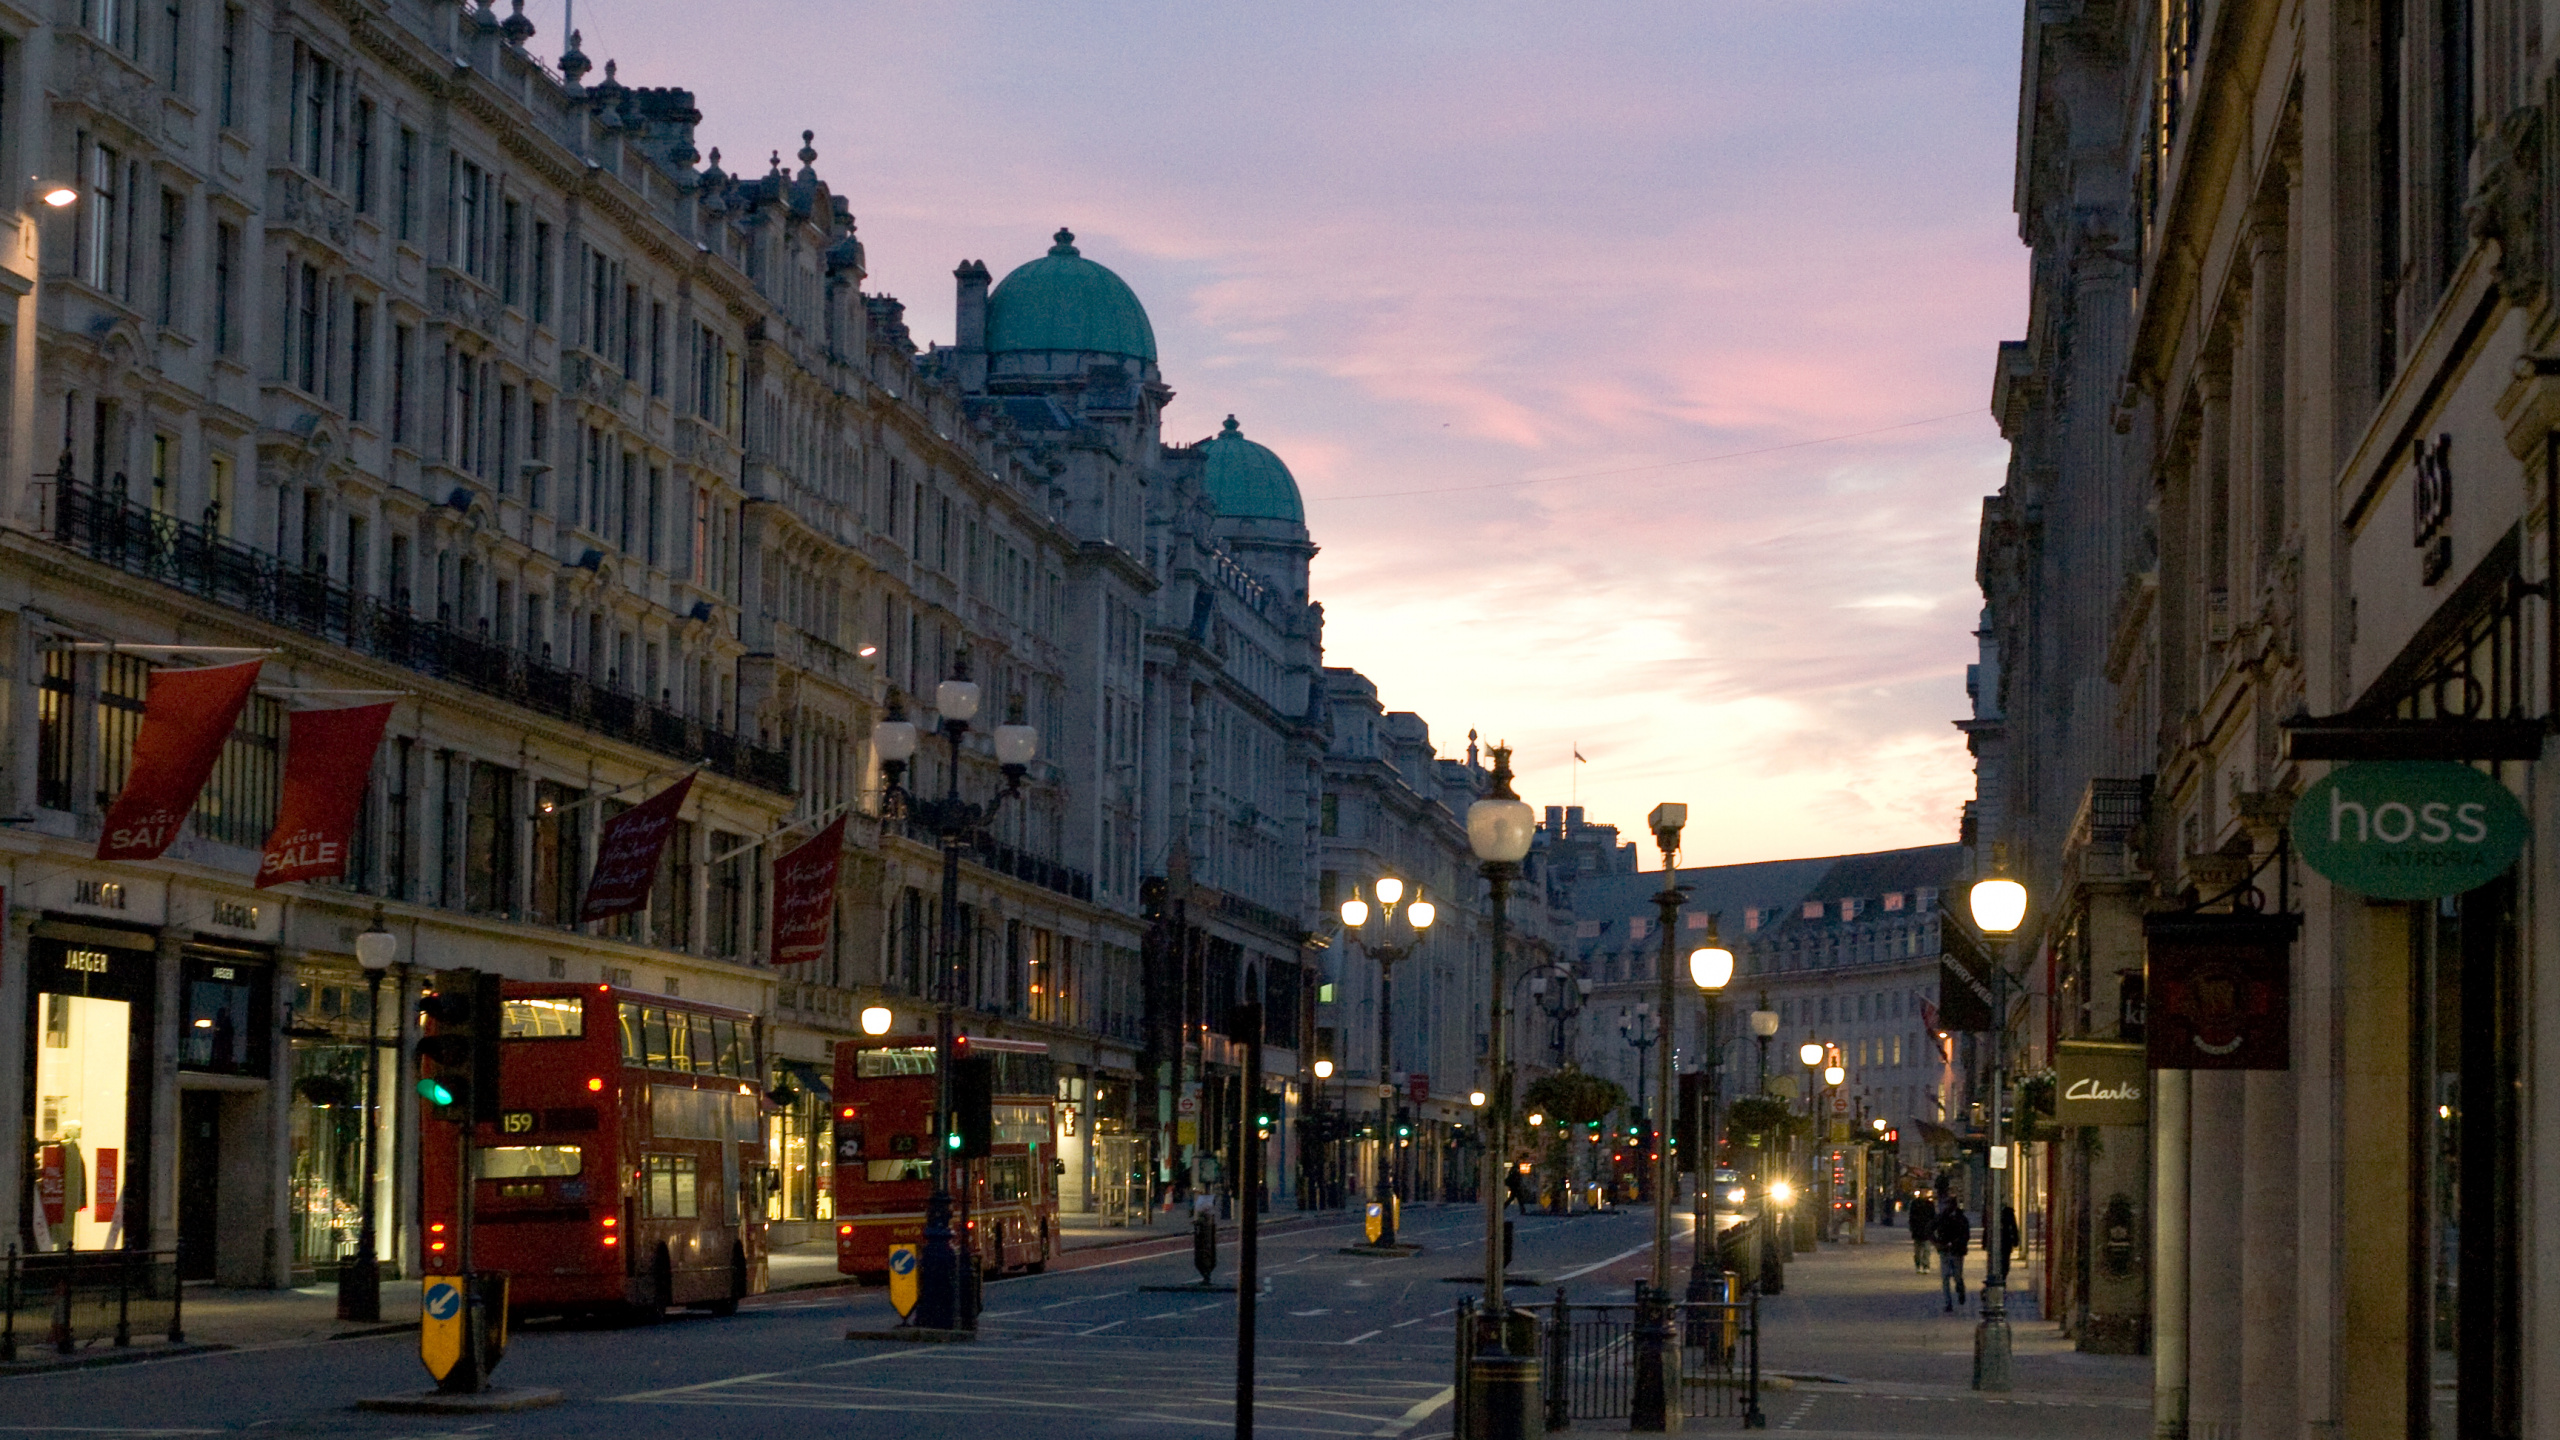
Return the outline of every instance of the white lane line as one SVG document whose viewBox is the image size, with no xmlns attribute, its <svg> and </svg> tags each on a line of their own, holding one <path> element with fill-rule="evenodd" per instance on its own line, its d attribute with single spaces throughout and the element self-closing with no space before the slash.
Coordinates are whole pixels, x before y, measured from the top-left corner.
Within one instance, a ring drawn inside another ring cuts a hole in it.
<svg viewBox="0 0 2560 1440">
<path fill-rule="evenodd" d="M 1373 1437 L 1392 1437 L 1400 1435 L 1415 1424 L 1451 1402 L 1454 1396 L 1454 1386 L 1444 1387 L 1434 1395 L 1416 1403 L 1397 1420 L 1389 1423 L 1372 1432 Z"/>
<path fill-rule="evenodd" d="M 1548 1284 L 1559 1284 L 1601 1269 L 1650 1250 L 1653 1245 L 1648 1241 L 1635 1247 L 1605 1259 L 1556 1276 Z"/>
<path fill-rule="evenodd" d="M 761 1372 L 694 1384 L 626 1394 L 606 1398 L 612 1402 L 641 1401 L 680 1396 L 817 1370 L 831 1369 L 910 1357 L 919 1353 L 924 1347 L 893 1350 L 812 1366 L 799 1371 Z"/>
<path fill-rule="evenodd" d="M 1373 1330 L 1337 1343 L 1348 1346 L 1356 1344 L 1383 1333 L 1383 1330 Z"/>
<path fill-rule="evenodd" d="M 1107 1298 L 1103 1296 L 1086 1296 L 1052 1303 L 1038 1307 L 1043 1310 L 1062 1308 L 1069 1306 L 1088 1303 L 1096 1299 Z"/>
<path fill-rule="evenodd" d="M 1293 1311 L 1287 1312 L 1294 1317 L 1309 1317 L 1332 1313 L 1329 1308 L 1317 1308 L 1306 1310 Z"/>
<path fill-rule="evenodd" d="M 1128 1322 L 1125 1318 L 1076 1332 L 1079 1336 L 1087 1336 L 1097 1334 L 1117 1327 Z"/>
</svg>

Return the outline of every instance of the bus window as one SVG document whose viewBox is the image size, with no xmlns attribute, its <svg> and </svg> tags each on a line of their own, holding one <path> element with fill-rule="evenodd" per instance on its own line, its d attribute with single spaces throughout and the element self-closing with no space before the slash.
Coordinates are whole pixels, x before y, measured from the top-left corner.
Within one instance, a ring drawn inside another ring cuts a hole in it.
<svg viewBox="0 0 2560 1440">
<path fill-rule="evenodd" d="M 930 1047 L 865 1048 L 857 1052 L 857 1077 L 874 1078 L 917 1075 L 928 1076 L 935 1074 L 935 1050 Z"/>
<path fill-rule="evenodd" d="M 633 1003 L 623 1002 L 618 1005 L 622 1058 L 626 1064 L 638 1064 L 643 1060 L 643 1049 L 641 1007 Z"/>
<path fill-rule="evenodd" d="M 734 1021 L 724 1018 L 715 1018 L 710 1020 L 716 1073 L 733 1078 L 742 1078 L 739 1050 L 738 1029 Z"/>
<path fill-rule="evenodd" d="M 582 1149 L 576 1145 L 530 1145 L 520 1146 L 485 1147 L 475 1151 L 481 1179 L 505 1179 L 535 1177 L 575 1177 L 582 1171 Z"/>
<path fill-rule="evenodd" d="M 929 1159 L 919 1157 L 866 1161 L 865 1179 L 873 1183 L 879 1183 L 914 1180 L 931 1180 L 933 1167 Z"/>
<path fill-rule="evenodd" d="M 502 1037 L 509 1039 L 548 1038 L 581 1038 L 583 1034 L 583 997 L 506 999 L 502 1003 Z"/>
<path fill-rule="evenodd" d="M 668 1042 L 665 1057 L 659 1063 L 666 1068 L 682 1071 L 692 1071 L 693 1067 L 692 1031 L 686 1012 L 670 1011 L 665 1013 Z"/>
<path fill-rule="evenodd" d="M 1018 1144 L 1033 1147 L 1049 1142 L 1048 1112 L 1041 1106 L 999 1105 L 993 1108 L 992 1143 L 997 1145 Z"/>
<path fill-rule="evenodd" d="M 644 1157 L 643 1214 L 650 1218 L 698 1218 L 698 1171 L 696 1158 L 689 1156 L 651 1154 Z"/>
<path fill-rule="evenodd" d="M 993 1156 L 988 1160 L 988 1199 L 991 1204 L 1027 1199 L 1031 1193 L 1029 1156 Z"/>
<path fill-rule="evenodd" d="M 641 1063 L 650 1068 L 666 1068 L 669 1061 L 669 1032 L 667 1012 L 662 1007 L 646 1006 L 642 1010 L 643 1055 Z"/>
<path fill-rule="evenodd" d="M 716 1074 L 717 1054 L 714 1044 L 710 1017 L 697 1013 L 689 1014 L 691 1069 L 698 1074 Z"/>
</svg>

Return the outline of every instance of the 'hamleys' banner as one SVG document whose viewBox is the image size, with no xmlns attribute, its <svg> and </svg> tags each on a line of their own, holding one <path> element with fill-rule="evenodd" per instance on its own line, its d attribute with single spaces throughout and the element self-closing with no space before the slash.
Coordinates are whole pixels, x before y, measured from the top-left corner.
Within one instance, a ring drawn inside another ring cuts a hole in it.
<svg viewBox="0 0 2560 1440">
<path fill-rule="evenodd" d="M 263 661 L 253 660 L 224 666 L 154 670 L 149 678 L 143 722 L 135 739 L 127 782 L 107 812 L 96 858 L 103 860 L 157 859 L 175 839 L 206 782 L 258 678 Z"/>
<path fill-rule="evenodd" d="M 285 882 L 339 877 L 345 873 L 349 841 L 378 745 L 393 707 L 391 701 L 372 705 L 291 712 L 288 716 L 286 761 L 276 822 L 270 833 L 256 880 L 259 889 Z"/>
<path fill-rule="evenodd" d="M 801 963 L 820 958 L 829 941 L 846 818 L 841 815 L 820 832 L 774 862 L 774 965 Z"/>
<path fill-rule="evenodd" d="M 600 831 L 597 859 L 580 909 L 580 921 L 593 921 L 646 909 L 663 849 L 673 832 L 681 806 L 695 777 L 691 772 L 665 790 L 607 822 Z"/>
</svg>

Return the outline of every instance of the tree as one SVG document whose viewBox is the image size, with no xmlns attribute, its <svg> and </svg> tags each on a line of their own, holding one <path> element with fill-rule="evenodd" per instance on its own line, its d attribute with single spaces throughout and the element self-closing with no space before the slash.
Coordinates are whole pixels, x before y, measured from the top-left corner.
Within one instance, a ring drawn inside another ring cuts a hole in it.
<svg viewBox="0 0 2560 1440">
<path fill-rule="evenodd" d="M 1553 1199 L 1559 1208 L 1570 1185 L 1570 1141 L 1577 1128 L 1602 1121 L 1628 1101 L 1626 1091 L 1615 1082 L 1570 1068 L 1540 1076 L 1524 1090 L 1526 1110 L 1545 1114 L 1550 1139 L 1543 1158 Z"/>
</svg>

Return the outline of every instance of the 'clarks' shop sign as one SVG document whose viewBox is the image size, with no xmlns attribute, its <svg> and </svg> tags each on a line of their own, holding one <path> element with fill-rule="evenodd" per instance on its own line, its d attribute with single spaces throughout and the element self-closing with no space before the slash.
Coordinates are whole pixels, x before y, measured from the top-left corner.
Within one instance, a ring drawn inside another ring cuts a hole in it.
<svg viewBox="0 0 2560 1440">
<path fill-rule="evenodd" d="M 2527 817 L 2512 793 L 2490 776 L 2468 766 L 2447 761 L 2394 761 L 2345 764 L 2309 787 L 2295 807 L 2291 835 L 2310 867 L 2339 886 L 2379 899 L 2423 899 L 2475 889 L 2505 871 L 2521 851 L 2529 829 Z"/>
<path fill-rule="evenodd" d="M 2147 1124 L 2147 1089 L 2150 1080 L 2143 1043 L 2122 1041 L 2063 1040 L 2055 1044 L 2055 1122 L 2062 1126 Z"/>
</svg>

